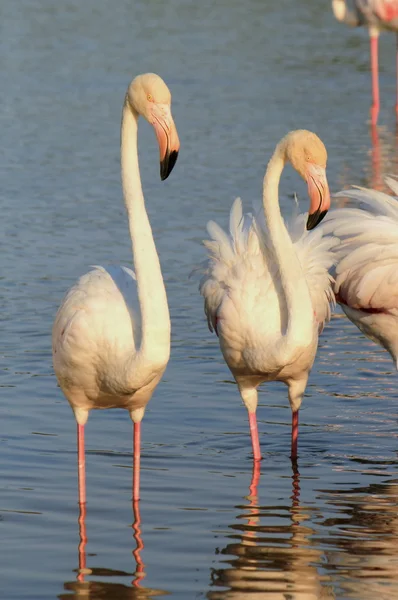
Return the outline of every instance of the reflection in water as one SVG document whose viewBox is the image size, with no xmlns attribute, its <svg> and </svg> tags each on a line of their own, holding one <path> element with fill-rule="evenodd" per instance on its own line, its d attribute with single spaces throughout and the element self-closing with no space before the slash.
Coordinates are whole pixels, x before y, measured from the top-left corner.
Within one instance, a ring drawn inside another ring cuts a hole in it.
<svg viewBox="0 0 398 600">
<path fill-rule="evenodd" d="M 87 538 L 85 521 L 86 517 L 86 504 L 80 504 L 79 517 L 79 531 L 78 558 L 79 564 L 76 581 L 64 583 L 64 589 L 71 593 L 58 595 L 59 600 L 80 600 L 84 598 L 95 600 L 140 600 L 146 598 L 151 598 L 167 594 L 165 591 L 142 587 L 141 583 L 145 576 L 145 567 L 141 555 L 141 551 L 144 547 L 140 530 L 141 520 L 138 500 L 133 505 L 134 521 L 132 525 L 134 538 L 137 544 L 133 553 L 136 564 L 136 569 L 134 573 L 104 568 L 87 568 L 86 557 L 86 550 Z M 87 576 L 94 576 L 103 578 L 116 577 L 133 577 L 132 587 L 124 584 L 105 581 L 92 580 L 86 581 Z"/>
<path fill-rule="evenodd" d="M 344 189 L 349 188 L 353 185 L 360 185 L 391 194 L 391 190 L 385 183 L 384 178 L 389 175 L 394 175 L 397 173 L 398 159 L 398 123 L 395 132 L 390 132 L 386 127 L 370 126 L 370 133 L 371 147 L 369 150 L 369 155 L 370 159 L 365 167 L 364 177 L 360 180 L 358 178 L 358 172 L 354 173 L 346 169 L 339 179 L 339 188 Z M 344 198 L 338 201 L 338 206 L 343 206 L 346 201 Z"/>
<path fill-rule="evenodd" d="M 225 590 L 210 591 L 207 596 L 208 600 L 242 600 L 248 598 L 254 600 L 267 598 L 275 600 L 314 600 L 335 598 L 332 589 L 327 585 L 328 577 L 321 576 L 316 565 L 321 563 L 322 552 L 313 545 L 310 538 L 314 534 L 314 530 L 304 524 L 311 516 L 313 509 L 300 504 L 300 477 L 297 467 L 293 467 L 291 502 L 288 506 L 259 506 L 257 488 L 260 477 L 260 466 L 257 462 L 254 467 L 248 504 L 235 507 L 242 511 L 236 518 L 238 522 L 228 526 L 234 531 L 228 537 L 234 541 L 228 544 L 220 553 L 236 557 L 225 559 L 223 567 L 212 570 L 212 586 L 229 588 Z"/>
<path fill-rule="evenodd" d="M 332 506 L 336 515 L 324 521 L 323 525 L 329 532 L 326 538 L 320 541 L 326 548 L 327 569 L 331 575 L 331 579 L 337 582 L 344 598 L 367 600 L 390 600 L 398 598 L 398 479 L 393 479 L 380 484 L 375 484 L 365 487 L 358 487 L 347 490 L 324 490 L 322 496 L 326 495 L 326 503 Z"/>
<path fill-rule="evenodd" d="M 395 132 L 391 133 L 384 129 L 379 128 L 375 126 L 371 127 L 372 150 L 371 155 L 371 174 L 369 184 L 371 188 L 391 194 L 391 190 L 386 184 L 384 180 L 387 175 L 395 175 L 397 171 L 398 153 L 398 123 Z"/>
</svg>

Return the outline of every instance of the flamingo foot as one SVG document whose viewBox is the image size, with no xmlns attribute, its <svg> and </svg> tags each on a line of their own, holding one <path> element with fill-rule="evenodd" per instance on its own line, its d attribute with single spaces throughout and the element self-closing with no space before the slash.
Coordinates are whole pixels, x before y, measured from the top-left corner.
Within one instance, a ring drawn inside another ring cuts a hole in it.
<svg viewBox="0 0 398 600">
<path fill-rule="evenodd" d="M 256 414 L 255 412 L 248 412 L 249 424 L 251 436 L 253 452 L 253 458 L 255 462 L 261 460 L 261 453 L 259 441 Z"/>
<path fill-rule="evenodd" d="M 291 446 L 291 460 L 296 463 L 298 456 L 298 437 L 299 415 L 299 410 L 292 412 L 292 423 Z"/>
<path fill-rule="evenodd" d="M 86 503 L 86 495 L 85 472 L 85 453 L 84 430 L 84 425 L 77 424 L 77 437 L 78 459 L 78 482 L 79 504 L 82 505 Z"/>
<path fill-rule="evenodd" d="M 135 502 L 140 499 L 140 458 L 141 436 L 141 422 L 137 423 L 134 423 L 133 429 L 134 429 L 134 443 L 133 453 L 134 451 L 133 460 L 133 501 Z"/>
</svg>

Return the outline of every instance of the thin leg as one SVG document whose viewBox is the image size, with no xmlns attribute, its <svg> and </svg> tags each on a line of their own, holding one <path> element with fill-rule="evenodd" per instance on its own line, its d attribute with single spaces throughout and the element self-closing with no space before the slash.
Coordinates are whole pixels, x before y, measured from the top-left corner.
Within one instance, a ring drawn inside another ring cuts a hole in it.
<svg viewBox="0 0 398 600">
<path fill-rule="evenodd" d="M 141 423 L 134 423 L 134 445 L 133 468 L 133 501 L 138 501 L 140 498 L 140 450 L 141 442 L 140 444 L 141 436 Z"/>
<path fill-rule="evenodd" d="M 379 35 L 378 34 L 370 33 L 370 42 L 371 64 L 372 90 L 371 122 L 372 126 L 377 123 L 379 111 L 380 104 L 379 97 L 379 87 L 378 64 L 378 39 Z"/>
<path fill-rule="evenodd" d="M 255 412 L 248 412 L 249 424 L 251 436 L 253 452 L 253 459 L 256 461 L 261 460 L 261 454 L 258 434 L 257 421 Z"/>
<path fill-rule="evenodd" d="M 292 461 L 297 461 L 298 452 L 298 437 L 299 415 L 299 410 L 292 412 L 292 423 L 291 446 L 291 457 Z"/>
<path fill-rule="evenodd" d="M 78 481 L 79 503 L 80 505 L 86 503 L 86 495 L 85 472 L 85 455 L 84 432 L 84 425 L 77 424 L 77 436 L 78 458 Z"/>
<path fill-rule="evenodd" d="M 398 121 L 398 32 L 396 35 L 396 103 L 395 107 L 397 118 Z"/>
</svg>

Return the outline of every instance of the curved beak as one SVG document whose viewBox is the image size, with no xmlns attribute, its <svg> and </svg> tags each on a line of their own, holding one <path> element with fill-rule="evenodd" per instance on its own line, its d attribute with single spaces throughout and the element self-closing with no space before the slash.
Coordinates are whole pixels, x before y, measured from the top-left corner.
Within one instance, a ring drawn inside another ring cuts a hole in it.
<svg viewBox="0 0 398 600">
<path fill-rule="evenodd" d="M 152 122 L 159 145 L 160 157 L 160 174 L 161 180 L 165 180 L 171 172 L 177 160 L 180 145 L 177 130 L 172 117 L 169 104 L 154 104 L 152 110 Z"/>
<path fill-rule="evenodd" d="M 319 224 L 325 216 L 330 207 L 330 194 L 325 170 L 324 168 L 314 164 L 310 164 L 307 170 L 306 178 L 310 200 L 310 205 L 307 223 L 307 230 L 311 230 Z"/>
</svg>

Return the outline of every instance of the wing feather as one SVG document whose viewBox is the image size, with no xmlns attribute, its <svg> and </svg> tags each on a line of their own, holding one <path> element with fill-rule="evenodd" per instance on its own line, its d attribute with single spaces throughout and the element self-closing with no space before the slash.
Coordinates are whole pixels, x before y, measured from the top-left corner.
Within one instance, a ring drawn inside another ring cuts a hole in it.
<svg viewBox="0 0 398 600">
<path fill-rule="evenodd" d="M 350 198 L 355 204 L 359 204 L 362 208 L 338 208 L 327 217 L 325 225 L 326 231 L 340 238 L 340 243 L 336 249 L 337 265 L 335 269 L 335 292 L 339 295 L 343 302 L 353 308 L 371 311 L 398 311 L 398 201 L 394 197 L 378 191 L 360 188 L 339 192 L 336 196 Z M 394 193 L 398 194 L 398 182 L 390 177 L 385 180 Z"/>
<path fill-rule="evenodd" d="M 228 234 L 212 221 L 208 224 L 207 229 L 211 239 L 203 242 L 208 252 L 208 258 L 203 267 L 204 274 L 199 285 L 199 290 L 204 299 L 205 311 L 210 331 L 217 331 L 217 314 L 224 297 L 234 286 L 243 285 L 247 272 L 255 272 L 257 277 L 261 278 L 264 285 L 262 289 L 267 291 L 277 275 L 278 267 L 269 236 L 262 206 L 255 207 L 254 212 L 243 215 L 241 199 L 237 198 L 231 208 Z M 297 209 L 287 226 L 308 284 L 314 309 L 321 329 L 330 318 L 334 299 L 332 288 L 332 279 L 328 272 L 335 260 L 331 249 L 339 242 L 332 236 L 325 237 L 321 228 L 307 232 L 306 227 L 307 214 L 296 215 Z"/>
</svg>

